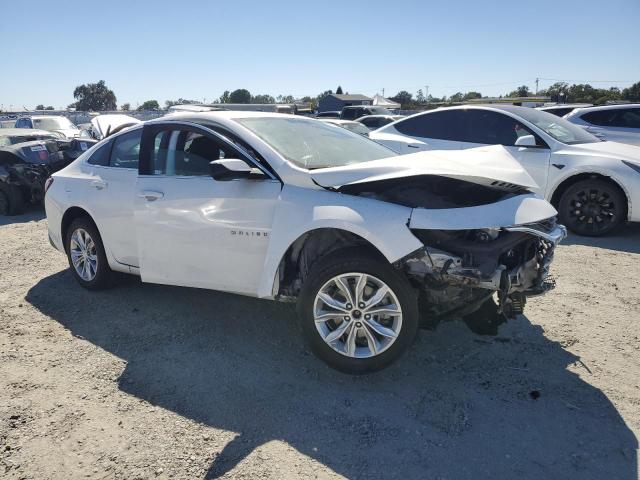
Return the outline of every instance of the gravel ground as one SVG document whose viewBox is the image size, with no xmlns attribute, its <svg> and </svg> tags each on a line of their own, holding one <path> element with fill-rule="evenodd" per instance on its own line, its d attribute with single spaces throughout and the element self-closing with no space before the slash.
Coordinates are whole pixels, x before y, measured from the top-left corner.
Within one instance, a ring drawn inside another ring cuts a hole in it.
<svg viewBox="0 0 640 480">
<path fill-rule="evenodd" d="M 209 291 L 141 284 L 136 278 L 125 279 L 110 291 L 89 293 L 78 286 L 66 269 L 66 258 L 48 245 L 43 214 L 37 211 L 18 217 L 0 219 L 0 475 L 3 479 L 272 478 L 428 478 L 441 479 L 638 478 L 638 434 L 640 430 L 640 226 L 630 226 L 615 237 L 597 240 L 572 237 L 558 250 L 554 270 L 559 287 L 552 293 L 529 302 L 526 315 L 501 326 L 497 336 L 476 336 L 460 320 L 441 324 L 436 331 L 422 331 L 414 348 L 396 364 L 379 374 L 353 378 L 328 369 L 303 347 L 291 306 Z"/>
</svg>

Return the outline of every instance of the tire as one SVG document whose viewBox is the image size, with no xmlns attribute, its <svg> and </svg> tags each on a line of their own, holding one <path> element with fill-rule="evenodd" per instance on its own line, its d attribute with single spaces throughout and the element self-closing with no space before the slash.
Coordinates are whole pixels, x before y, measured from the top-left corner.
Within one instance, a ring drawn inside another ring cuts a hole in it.
<svg viewBox="0 0 640 480">
<path fill-rule="evenodd" d="M 627 205 L 626 197 L 614 183 L 596 178 L 580 181 L 572 185 L 564 191 L 560 198 L 558 211 L 561 223 L 574 233 L 584 236 L 600 236 L 608 234 L 621 224 L 626 219 Z"/>
<path fill-rule="evenodd" d="M 109 267 L 101 237 L 94 223 L 88 217 L 81 217 L 74 220 L 68 229 L 65 236 L 65 247 L 71 272 L 80 285 L 89 290 L 98 290 L 108 288 L 112 285 L 113 272 Z M 72 258 L 76 258 L 80 251 L 80 259 L 78 268 L 77 269 Z M 86 246 L 86 257 L 82 255 L 83 250 L 82 245 L 83 238 Z M 88 273 L 88 275 L 82 276 L 81 272 Z M 88 270 L 82 268 L 86 265 Z M 78 234 L 79 238 L 74 236 Z"/>
<path fill-rule="evenodd" d="M 18 187 L 8 184 L 0 184 L 0 215 L 10 215 L 8 216 L 17 215 L 24 212 L 24 201 L 22 193 Z"/>
<path fill-rule="evenodd" d="M 406 278 L 395 270 L 386 261 L 353 249 L 346 249 L 328 255 L 314 264 L 302 287 L 297 304 L 298 314 L 304 338 L 314 354 L 334 369 L 351 374 L 364 374 L 380 370 L 388 366 L 402 355 L 414 341 L 417 335 L 419 320 L 416 293 Z M 344 312 L 331 307 L 320 298 L 321 293 L 347 308 L 346 296 L 335 281 L 336 276 L 346 284 L 353 301 L 357 301 L 356 295 L 358 280 L 362 275 L 364 288 L 361 300 L 372 303 L 369 307 L 353 304 Z M 376 292 L 384 293 L 383 285 L 391 291 L 375 302 Z M 316 316 L 326 312 L 327 320 L 316 323 Z M 365 313 L 380 309 L 386 305 L 385 313 Z M 336 339 L 326 341 L 324 337 Z M 392 307 L 397 304 L 400 310 Z M 342 335 L 335 337 L 342 331 Z M 351 353 L 347 350 L 352 347 Z"/>
</svg>

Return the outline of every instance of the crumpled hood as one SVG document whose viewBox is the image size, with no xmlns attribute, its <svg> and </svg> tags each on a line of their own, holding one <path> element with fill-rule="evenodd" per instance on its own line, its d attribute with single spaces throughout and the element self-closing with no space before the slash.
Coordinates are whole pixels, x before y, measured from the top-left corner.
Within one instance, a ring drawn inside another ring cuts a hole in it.
<svg viewBox="0 0 640 480">
<path fill-rule="evenodd" d="M 338 187 L 346 185 L 419 175 L 438 175 L 483 184 L 488 180 L 508 183 L 530 189 L 537 189 L 538 185 L 519 163 L 504 147 L 497 145 L 461 150 L 428 151 L 390 157 L 383 159 L 337 167 L 317 169 L 310 171 L 310 175 L 317 184 L 324 187 Z"/>
<path fill-rule="evenodd" d="M 585 154 L 589 155 L 629 161 L 640 165 L 640 147 L 633 145 L 610 141 L 604 141 L 602 142 L 598 142 L 581 144 L 571 145 L 571 154 L 575 154 L 575 150 L 579 150 Z"/>
<path fill-rule="evenodd" d="M 124 125 L 129 125 L 141 123 L 141 121 L 131 116 L 123 114 L 108 114 L 104 115 L 98 115 L 91 120 L 92 125 L 99 138 L 103 138 L 107 133 L 107 132 L 112 133 L 115 129 Z"/>
</svg>

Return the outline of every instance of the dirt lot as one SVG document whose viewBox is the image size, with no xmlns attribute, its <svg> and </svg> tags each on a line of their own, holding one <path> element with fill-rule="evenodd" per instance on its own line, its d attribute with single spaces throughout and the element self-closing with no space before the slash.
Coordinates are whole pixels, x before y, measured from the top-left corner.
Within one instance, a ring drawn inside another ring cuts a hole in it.
<svg viewBox="0 0 640 480">
<path fill-rule="evenodd" d="M 554 269 L 559 287 L 549 295 L 529 302 L 527 315 L 501 326 L 497 336 L 476 336 L 460 320 L 443 324 L 435 331 L 422 331 L 416 345 L 400 362 L 380 374 L 353 378 L 328 369 L 302 346 L 291 306 L 202 290 L 144 285 L 132 277 L 108 292 L 91 293 L 79 288 L 66 269 L 66 259 L 48 245 L 42 212 L 0 220 L 0 477 L 5 479 L 268 478 L 432 478 L 436 479 L 521 478 L 638 479 L 638 435 L 640 431 L 640 226 L 629 227 L 615 237 L 599 240 L 571 238 L 558 250 Z"/>
</svg>

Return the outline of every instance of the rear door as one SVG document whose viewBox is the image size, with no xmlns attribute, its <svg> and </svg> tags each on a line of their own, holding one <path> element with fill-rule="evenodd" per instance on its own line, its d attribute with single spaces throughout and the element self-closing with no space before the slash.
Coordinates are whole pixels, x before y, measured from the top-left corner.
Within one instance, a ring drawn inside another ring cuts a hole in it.
<svg viewBox="0 0 640 480">
<path fill-rule="evenodd" d="M 466 130 L 464 111 L 457 109 L 431 112 L 411 117 L 396 123 L 393 127 L 398 133 L 411 138 L 401 142 L 396 142 L 390 147 L 403 154 L 412 153 L 423 150 L 449 150 L 462 148 L 462 139 Z M 390 128 L 383 133 L 394 133 Z"/>
<path fill-rule="evenodd" d="M 222 158 L 238 158 L 258 167 L 248 155 L 213 131 L 196 125 L 179 122 L 162 124 L 149 124 L 145 126 L 140 172 L 136 183 L 135 213 L 142 281 L 213 289 L 253 295 L 257 294 L 268 247 L 275 207 L 281 191 L 281 183 L 266 171 L 260 179 L 239 179 L 227 181 L 216 181 L 209 174 L 209 162 Z"/>
<path fill-rule="evenodd" d="M 467 128 L 462 148 L 472 148 L 487 145 L 502 145 L 525 169 L 540 187 L 536 192 L 544 195 L 548 180 L 548 173 L 551 155 L 551 150 L 543 140 L 526 126 L 515 118 L 496 111 L 477 109 L 470 109 L 465 111 Z M 523 135 L 532 135 L 536 140 L 537 145 L 533 147 L 521 147 L 515 145 L 516 140 Z"/>
</svg>

